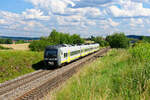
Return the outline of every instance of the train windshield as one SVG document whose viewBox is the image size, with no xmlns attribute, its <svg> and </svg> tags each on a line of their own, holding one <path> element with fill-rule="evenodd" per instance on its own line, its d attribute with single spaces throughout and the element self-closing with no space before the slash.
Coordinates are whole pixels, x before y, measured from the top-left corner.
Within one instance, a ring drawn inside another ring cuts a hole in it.
<svg viewBox="0 0 150 100">
<path fill-rule="evenodd" d="M 57 50 L 55 49 L 47 49 L 45 52 L 45 56 L 49 58 L 57 58 Z"/>
</svg>

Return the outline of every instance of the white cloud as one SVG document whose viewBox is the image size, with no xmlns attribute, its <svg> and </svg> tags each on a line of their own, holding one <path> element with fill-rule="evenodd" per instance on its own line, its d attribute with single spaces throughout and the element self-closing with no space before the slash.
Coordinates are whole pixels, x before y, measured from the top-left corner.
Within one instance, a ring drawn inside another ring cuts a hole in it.
<svg viewBox="0 0 150 100">
<path fill-rule="evenodd" d="M 87 21 L 85 21 L 85 25 L 89 26 L 93 26 L 97 25 L 96 22 L 97 21 L 89 20 Z"/>
<path fill-rule="evenodd" d="M 40 31 L 40 30 L 44 32 L 45 31 L 49 32 L 50 30 L 46 27 L 39 21 L 37 20 L 48 20 L 47 16 L 44 16 L 43 13 L 39 12 L 41 11 L 36 11 L 38 12 L 34 14 L 32 13 L 36 10 L 27 10 L 28 13 L 23 12 L 22 14 L 18 14 L 5 11 L 0 11 L 0 21 L 1 27 L 12 30 L 17 30 L 15 31 L 19 30 L 30 31 L 37 30 L 35 31 Z M 33 20 L 28 20 L 26 19 L 30 19 L 29 18 Z M 28 12 L 32 11 L 31 12 L 31 13 Z"/>
<path fill-rule="evenodd" d="M 37 9 L 27 9 L 26 11 L 22 12 L 22 16 L 26 19 L 32 19 L 45 20 L 49 20 L 50 18 L 50 16 L 45 16 L 41 10 Z"/>
<path fill-rule="evenodd" d="M 13 22 L 17 19 L 20 19 L 20 15 L 18 14 L 5 11 L 0 11 L 0 16 L 1 20 L 4 20 L 2 21 L 9 24 Z"/>
<path fill-rule="evenodd" d="M 97 18 L 102 16 L 102 15 L 101 11 L 97 8 L 89 8 L 85 10 L 87 11 L 86 12 L 85 16 L 91 18 Z"/>
<path fill-rule="evenodd" d="M 56 19 L 57 17 L 57 21 L 58 25 L 63 26 L 67 26 L 71 27 L 74 26 L 78 27 L 81 26 L 81 22 L 82 24 L 81 20 L 82 20 L 85 18 L 79 15 L 74 15 L 72 16 L 64 16 L 66 17 L 62 16 L 57 16 Z"/>
<path fill-rule="evenodd" d="M 0 19 L 0 24 L 6 24 L 7 23 L 4 19 Z"/>
<path fill-rule="evenodd" d="M 73 7 L 77 4 L 74 3 L 77 1 L 73 0 L 27 0 L 27 1 L 32 3 L 34 5 L 39 8 L 43 8 L 47 10 L 47 12 L 49 12 L 51 14 L 62 16 L 66 15 L 69 16 L 80 14 L 80 15 L 85 16 L 91 18 L 95 18 L 103 16 L 104 12 L 103 14 L 99 9 L 94 7 L 78 8 L 71 8 Z M 97 0 L 96 2 L 98 2 Z"/>
<path fill-rule="evenodd" d="M 66 9 L 68 9 L 68 6 L 74 6 L 75 4 L 70 0 L 26 0 L 26 1 L 30 2 L 34 5 L 40 8 L 44 8 L 48 10 L 53 13 L 55 13 L 64 14 Z"/>
<path fill-rule="evenodd" d="M 120 23 L 116 22 L 109 18 L 108 20 L 108 24 L 109 24 L 114 27 L 118 26 L 119 24 Z"/>
<path fill-rule="evenodd" d="M 142 0 L 144 1 L 138 0 L 24 0 L 33 4 L 33 8 L 27 9 L 25 11 L 18 13 L 13 13 L 4 11 L 0 11 L 0 25 L 5 25 L 10 27 L 8 28 L 17 29 L 22 29 L 28 31 L 36 30 L 37 31 L 49 31 L 53 28 L 57 29 L 58 31 L 78 33 L 82 34 L 87 33 L 101 33 L 99 32 L 106 33 L 112 33 L 115 31 L 124 31 L 129 33 L 133 30 L 131 26 L 134 26 L 134 30 L 138 28 L 140 30 L 139 26 L 144 28 L 143 29 L 144 31 L 145 27 L 149 26 L 145 24 L 150 24 L 150 19 L 149 21 L 148 17 L 140 18 L 140 16 L 150 16 L 150 9 L 148 8 L 143 8 L 146 6 L 143 6 L 144 2 L 148 2 L 148 0 Z M 118 18 L 113 18 L 116 17 Z"/>
<path fill-rule="evenodd" d="M 42 24 L 40 22 L 34 21 L 27 21 L 29 22 L 25 22 L 25 23 L 21 25 L 25 27 L 22 28 L 27 31 L 31 31 L 35 29 L 37 30 L 38 28 L 38 31 L 45 31 L 49 32 L 50 30 Z"/>
<path fill-rule="evenodd" d="M 131 17 L 146 16 L 150 16 L 150 9 L 148 8 L 144 8 L 142 3 L 137 2 L 133 2 L 129 0 L 125 0 L 127 1 L 120 1 L 121 8 L 117 8 L 119 7 L 113 5 L 109 7 L 110 12 L 111 12 L 114 17 Z"/>
<path fill-rule="evenodd" d="M 132 18 L 130 20 L 130 24 L 132 27 L 139 26 L 143 26 L 144 24 L 143 20 L 140 18 L 136 19 Z"/>
</svg>

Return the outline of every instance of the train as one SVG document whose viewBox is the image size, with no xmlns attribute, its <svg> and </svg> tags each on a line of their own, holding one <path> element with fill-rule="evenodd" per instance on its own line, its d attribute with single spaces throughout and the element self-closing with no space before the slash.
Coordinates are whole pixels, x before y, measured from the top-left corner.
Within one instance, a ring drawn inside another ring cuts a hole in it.
<svg viewBox="0 0 150 100">
<path fill-rule="evenodd" d="M 74 45 L 66 45 L 68 44 L 54 45 L 48 46 L 45 48 L 44 55 L 44 63 L 49 66 L 55 66 L 59 67 L 67 63 L 69 63 L 73 61 L 86 56 L 99 50 L 99 44 L 95 43 L 96 44 L 90 44 Z"/>
</svg>

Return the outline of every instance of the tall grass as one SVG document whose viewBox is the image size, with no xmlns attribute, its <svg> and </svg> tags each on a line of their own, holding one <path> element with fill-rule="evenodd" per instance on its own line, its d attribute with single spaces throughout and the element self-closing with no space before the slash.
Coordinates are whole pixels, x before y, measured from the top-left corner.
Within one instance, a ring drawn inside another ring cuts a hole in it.
<svg viewBox="0 0 150 100">
<path fill-rule="evenodd" d="M 42 52 L 38 52 L 24 51 L 13 51 L 9 50 L 11 51 L 0 51 L 0 83 L 1 83 L 8 80 L 18 77 L 18 76 L 23 75 L 30 72 L 32 72 L 35 70 L 31 67 L 33 66 L 31 65 L 37 63 L 43 59 L 43 54 Z"/>
<path fill-rule="evenodd" d="M 119 49 L 117 50 L 114 49 L 110 52 L 105 57 L 101 58 L 94 62 L 89 65 L 85 66 L 78 74 L 73 76 L 60 91 L 57 91 L 53 99 L 60 100 L 149 100 L 150 96 L 150 87 L 149 82 L 150 84 L 150 67 L 149 60 L 150 48 L 150 44 L 139 44 L 135 46 L 135 47 L 128 50 Z"/>
</svg>

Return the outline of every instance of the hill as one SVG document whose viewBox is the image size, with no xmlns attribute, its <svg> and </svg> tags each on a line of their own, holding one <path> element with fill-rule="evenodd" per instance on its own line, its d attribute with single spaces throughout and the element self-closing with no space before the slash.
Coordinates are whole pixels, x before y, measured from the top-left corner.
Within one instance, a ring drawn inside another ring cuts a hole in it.
<svg viewBox="0 0 150 100">
<path fill-rule="evenodd" d="M 0 36 L 0 38 L 6 39 L 7 37 L 7 39 L 18 40 L 39 40 L 41 38 L 39 37 L 19 37 L 7 36 Z"/>
<path fill-rule="evenodd" d="M 139 40 L 141 39 L 142 36 L 143 38 L 143 36 L 133 35 L 127 35 L 128 38 L 140 39 Z M 144 37 L 150 37 L 150 36 L 144 36 Z"/>
</svg>

